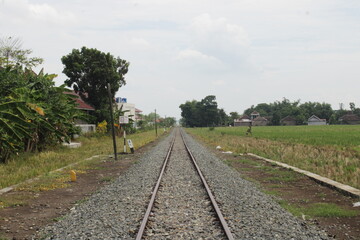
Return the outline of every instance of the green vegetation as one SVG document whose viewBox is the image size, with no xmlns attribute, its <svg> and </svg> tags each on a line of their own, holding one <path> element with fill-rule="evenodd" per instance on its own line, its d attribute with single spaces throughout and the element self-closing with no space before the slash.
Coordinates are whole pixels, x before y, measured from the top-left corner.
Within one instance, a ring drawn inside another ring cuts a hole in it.
<svg viewBox="0 0 360 240">
<path fill-rule="evenodd" d="M 350 147 L 354 149 L 360 149 L 360 125 L 326 125 L 324 126 L 270 126 L 256 127 L 252 128 L 252 136 L 255 138 L 266 139 L 284 142 L 285 143 L 295 143 L 319 146 L 324 146 L 331 145 L 340 148 L 346 148 Z M 236 127 L 232 128 L 224 127 L 215 128 L 223 135 L 245 136 L 245 133 L 248 127 Z M 202 131 L 206 131 L 204 128 Z"/>
<path fill-rule="evenodd" d="M 121 86 L 125 85 L 126 83 L 124 76 L 128 71 L 129 66 L 129 62 L 118 57 L 116 58 L 109 53 L 104 53 L 96 49 L 91 49 L 83 47 L 79 50 L 74 48 L 71 53 L 65 56 L 63 56 L 61 60 L 64 65 L 63 73 L 69 77 L 65 82 L 68 87 L 73 87 L 76 93 L 78 93 L 84 101 L 92 106 L 96 109 L 95 114 L 98 122 L 105 120 L 110 123 L 109 104 L 109 100 L 107 84 L 110 84 L 112 99 L 114 99 L 115 94 Z"/>
<path fill-rule="evenodd" d="M 50 146 L 69 140 L 73 134 L 79 133 L 79 129 L 74 126 L 74 119 L 83 119 L 83 114 L 75 108 L 75 103 L 71 96 L 63 93 L 67 91 L 64 86 L 55 87 L 54 78 L 57 76 L 53 74 L 45 74 L 42 70 L 37 74 L 28 67 L 35 66 L 42 61 L 38 58 L 29 58 L 30 50 L 21 50 L 17 40 L 12 41 L 11 38 L 6 41 L 0 41 L 0 58 L 5 60 L 0 62 L 0 162 L 6 162 L 12 155 L 24 152 L 30 152 L 41 151 Z"/>
<path fill-rule="evenodd" d="M 299 207 L 294 204 L 291 204 L 283 200 L 279 200 L 278 202 L 282 207 L 290 212 L 294 215 L 300 217 L 303 215 L 308 216 L 313 218 L 316 217 L 353 217 L 358 215 L 357 211 L 355 210 L 348 210 L 341 207 L 335 204 L 327 203 L 315 203 L 305 207 Z"/>
<path fill-rule="evenodd" d="M 357 215 L 357 211 L 344 209 L 335 204 L 323 203 L 316 203 L 314 204 L 313 204 L 304 211 L 306 216 L 307 215 L 308 215 L 312 217 L 352 217 Z"/>
<path fill-rule="evenodd" d="M 253 127 L 253 137 L 245 136 L 246 127 L 220 128 L 216 128 L 212 132 L 207 128 L 198 128 L 188 129 L 186 130 L 201 140 L 214 147 L 219 145 L 226 151 L 231 151 L 237 154 L 250 152 L 268 158 L 282 162 L 306 170 L 360 189 L 360 163 L 359 159 L 360 155 L 360 126 L 340 125 L 342 126 L 293 126 Z"/>
<path fill-rule="evenodd" d="M 199 102 L 195 100 L 191 101 L 187 101 L 186 103 L 180 105 L 182 120 L 181 118 L 181 122 L 183 126 L 192 127 L 199 127 L 223 125 L 227 125 L 229 121 L 229 117 L 228 117 L 223 109 L 219 109 L 216 100 L 216 96 L 212 95 L 207 96 Z"/>
</svg>

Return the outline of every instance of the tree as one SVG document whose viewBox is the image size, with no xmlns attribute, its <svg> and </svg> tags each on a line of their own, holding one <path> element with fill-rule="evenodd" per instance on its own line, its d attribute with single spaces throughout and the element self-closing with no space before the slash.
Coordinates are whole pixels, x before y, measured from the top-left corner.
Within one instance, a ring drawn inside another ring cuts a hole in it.
<svg viewBox="0 0 360 240">
<path fill-rule="evenodd" d="M 300 125 L 305 123 L 308 118 L 313 115 L 329 120 L 334 112 L 332 109 L 330 104 L 325 103 L 311 102 L 306 102 L 301 105 L 299 100 L 292 102 L 285 98 L 281 101 L 276 101 L 269 104 L 261 103 L 256 106 L 252 106 L 244 111 L 244 114 L 250 115 L 252 111 L 257 111 L 261 115 L 266 117 L 269 116 L 271 120 L 271 125 L 281 125 L 281 119 L 287 116 L 295 117 L 296 121 L 296 124 Z M 332 120 L 335 118 L 333 116 Z"/>
<path fill-rule="evenodd" d="M 21 39 L 17 38 L 9 37 L 5 37 L 0 39 L 0 66 L 6 67 L 9 66 L 15 65 L 24 66 L 29 68 L 34 67 L 42 63 L 44 59 L 37 57 L 29 57 L 29 56 L 32 52 L 32 50 L 28 49 L 22 49 L 22 43 Z"/>
<path fill-rule="evenodd" d="M 228 122 L 227 116 L 224 110 L 219 110 L 217 106 L 216 97 L 212 95 L 207 96 L 199 102 L 195 100 L 191 101 L 188 101 L 184 104 L 180 105 L 182 119 L 181 122 L 184 126 L 193 127 L 198 127 L 215 126 L 219 124 L 219 123 L 223 124 L 227 124 Z"/>
<path fill-rule="evenodd" d="M 226 113 L 224 110 L 225 109 L 219 109 L 218 111 L 219 125 L 226 126 L 228 126 L 230 124 L 231 120 L 231 119 Z"/>
<path fill-rule="evenodd" d="M 182 120 L 182 125 L 189 127 L 196 127 L 201 126 L 201 121 L 199 117 L 199 111 L 198 106 L 199 106 L 197 101 L 195 100 L 191 101 L 186 101 L 186 103 L 180 105 Z"/>
<path fill-rule="evenodd" d="M 202 99 L 200 103 L 201 103 L 200 106 L 202 118 L 202 126 L 213 126 L 218 124 L 220 119 L 219 118 L 219 111 L 217 107 L 216 97 L 213 95 L 209 95 Z"/>
<path fill-rule="evenodd" d="M 350 104 L 349 102 L 350 108 L 352 112 L 353 114 L 355 110 L 356 109 L 355 104 L 356 103 L 350 102 Z"/>
<path fill-rule="evenodd" d="M 109 123 L 110 118 L 108 111 L 108 106 L 109 102 L 108 98 L 107 85 L 109 82 L 111 88 L 112 99 L 120 87 L 126 84 L 124 76 L 128 71 L 129 63 L 125 60 L 119 58 L 116 58 L 109 53 L 104 53 L 96 49 L 83 47 L 79 50 L 74 48 L 71 53 L 61 58 L 64 68 L 63 73 L 67 75 L 68 79 L 64 82 L 70 87 L 73 87 L 76 93 L 78 93 L 84 101 L 93 106 L 96 110 L 96 115 L 98 123 L 106 119 Z"/>
</svg>

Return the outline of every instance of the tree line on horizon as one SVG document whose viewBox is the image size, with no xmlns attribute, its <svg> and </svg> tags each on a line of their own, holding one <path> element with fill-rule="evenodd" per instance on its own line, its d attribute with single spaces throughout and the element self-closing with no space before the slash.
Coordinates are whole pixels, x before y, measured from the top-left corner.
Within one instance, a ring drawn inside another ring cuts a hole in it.
<svg viewBox="0 0 360 240">
<path fill-rule="evenodd" d="M 235 111 L 231 112 L 227 115 L 223 109 L 219 109 L 214 95 L 210 95 L 199 101 L 196 100 L 188 101 L 180 105 L 182 119 L 179 121 L 183 126 L 190 127 L 228 126 L 234 124 L 234 120 L 239 118 L 244 115 L 250 116 L 252 112 L 256 111 L 262 116 L 268 119 L 269 121 L 268 125 L 278 126 L 281 125 L 281 119 L 291 115 L 296 121 L 297 126 L 307 124 L 308 118 L 314 115 L 322 119 L 326 119 L 329 124 L 339 124 L 339 118 L 344 115 L 350 113 L 354 114 L 360 117 L 360 108 L 356 108 L 354 103 L 350 103 L 350 111 L 343 109 L 337 110 L 333 110 L 330 103 L 309 102 L 301 103 L 299 100 L 292 102 L 284 97 L 281 101 L 276 101 L 272 103 L 261 103 L 248 108 L 241 114 Z"/>
</svg>

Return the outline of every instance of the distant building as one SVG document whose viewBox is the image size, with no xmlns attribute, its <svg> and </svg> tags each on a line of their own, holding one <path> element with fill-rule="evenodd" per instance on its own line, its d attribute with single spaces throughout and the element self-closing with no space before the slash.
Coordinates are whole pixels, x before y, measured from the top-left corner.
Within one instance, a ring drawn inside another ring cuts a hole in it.
<svg viewBox="0 0 360 240">
<path fill-rule="evenodd" d="M 244 115 L 238 119 L 234 119 L 234 126 L 250 126 L 252 122 L 253 121 L 251 121 L 249 116 L 245 114 L 246 115 Z"/>
<path fill-rule="evenodd" d="M 93 107 L 83 101 L 79 95 L 73 91 L 68 90 L 70 91 L 68 92 L 63 92 L 66 94 L 75 96 L 74 101 L 75 99 L 76 108 L 79 109 L 87 114 L 89 114 L 95 110 Z M 77 126 L 81 128 L 81 132 L 84 133 L 91 132 L 95 132 L 96 130 L 96 126 L 95 124 L 84 121 L 85 120 L 76 119 L 75 122 L 75 126 Z"/>
<path fill-rule="evenodd" d="M 143 111 L 139 109 L 135 108 L 135 120 L 137 121 L 142 120 L 142 116 L 141 115 Z"/>
<path fill-rule="evenodd" d="M 252 120 L 252 125 L 255 126 L 266 126 L 268 124 L 268 120 L 264 117 L 259 116 L 257 117 L 256 118 Z"/>
<path fill-rule="evenodd" d="M 261 117 L 259 113 L 255 111 L 254 112 L 250 114 L 252 115 L 250 117 L 246 115 L 246 114 L 239 118 L 234 120 L 234 126 L 264 126 L 268 125 L 269 120 L 267 118 L 263 117 Z"/>
<path fill-rule="evenodd" d="M 134 121 L 136 120 L 135 117 L 136 116 L 135 113 L 135 104 L 124 102 L 119 102 L 117 103 L 118 109 L 121 109 L 121 111 L 127 111 L 124 114 L 124 116 L 130 117 L 128 118 L 131 119 Z"/>
<path fill-rule="evenodd" d="M 280 120 L 280 124 L 286 126 L 291 126 L 296 125 L 296 120 L 295 118 L 291 116 L 286 116 L 288 117 L 285 117 Z"/>
<path fill-rule="evenodd" d="M 354 114 L 347 114 L 339 118 L 339 122 L 342 124 L 346 124 L 355 125 L 360 124 L 360 117 Z"/>
<path fill-rule="evenodd" d="M 260 116 L 260 113 L 256 112 L 258 111 L 253 111 L 250 116 L 250 120 L 254 120 L 256 118 Z"/>
<path fill-rule="evenodd" d="M 313 115 L 309 118 L 308 119 L 308 125 L 326 125 L 326 119 L 321 119 L 318 117 L 314 115 Z"/>
</svg>

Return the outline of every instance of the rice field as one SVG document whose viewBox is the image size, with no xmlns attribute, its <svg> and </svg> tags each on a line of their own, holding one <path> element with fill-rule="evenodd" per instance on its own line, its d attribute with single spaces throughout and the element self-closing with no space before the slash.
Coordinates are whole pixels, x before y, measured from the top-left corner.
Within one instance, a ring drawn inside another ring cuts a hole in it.
<svg viewBox="0 0 360 240">
<path fill-rule="evenodd" d="M 328 145 L 348 148 L 358 148 L 360 145 L 360 125 L 326 125 L 324 126 L 274 126 L 252 127 L 252 136 L 255 138 L 259 138 L 279 141 L 312 145 L 317 146 L 324 146 Z M 222 128 L 216 128 L 217 131 L 221 131 L 225 134 L 240 136 L 244 136 L 247 129 L 247 127 L 224 127 Z"/>
<path fill-rule="evenodd" d="M 211 130 L 208 128 L 197 128 L 187 129 L 187 131 L 201 140 L 213 147 L 220 145 L 224 151 L 231 151 L 237 154 L 250 152 L 265 157 L 292 165 L 296 167 L 316 173 L 323 176 L 360 189 L 360 125 L 328 125 L 324 126 L 278 126 L 252 127 L 252 136 L 246 136 L 247 127 L 221 127 Z"/>
</svg>

